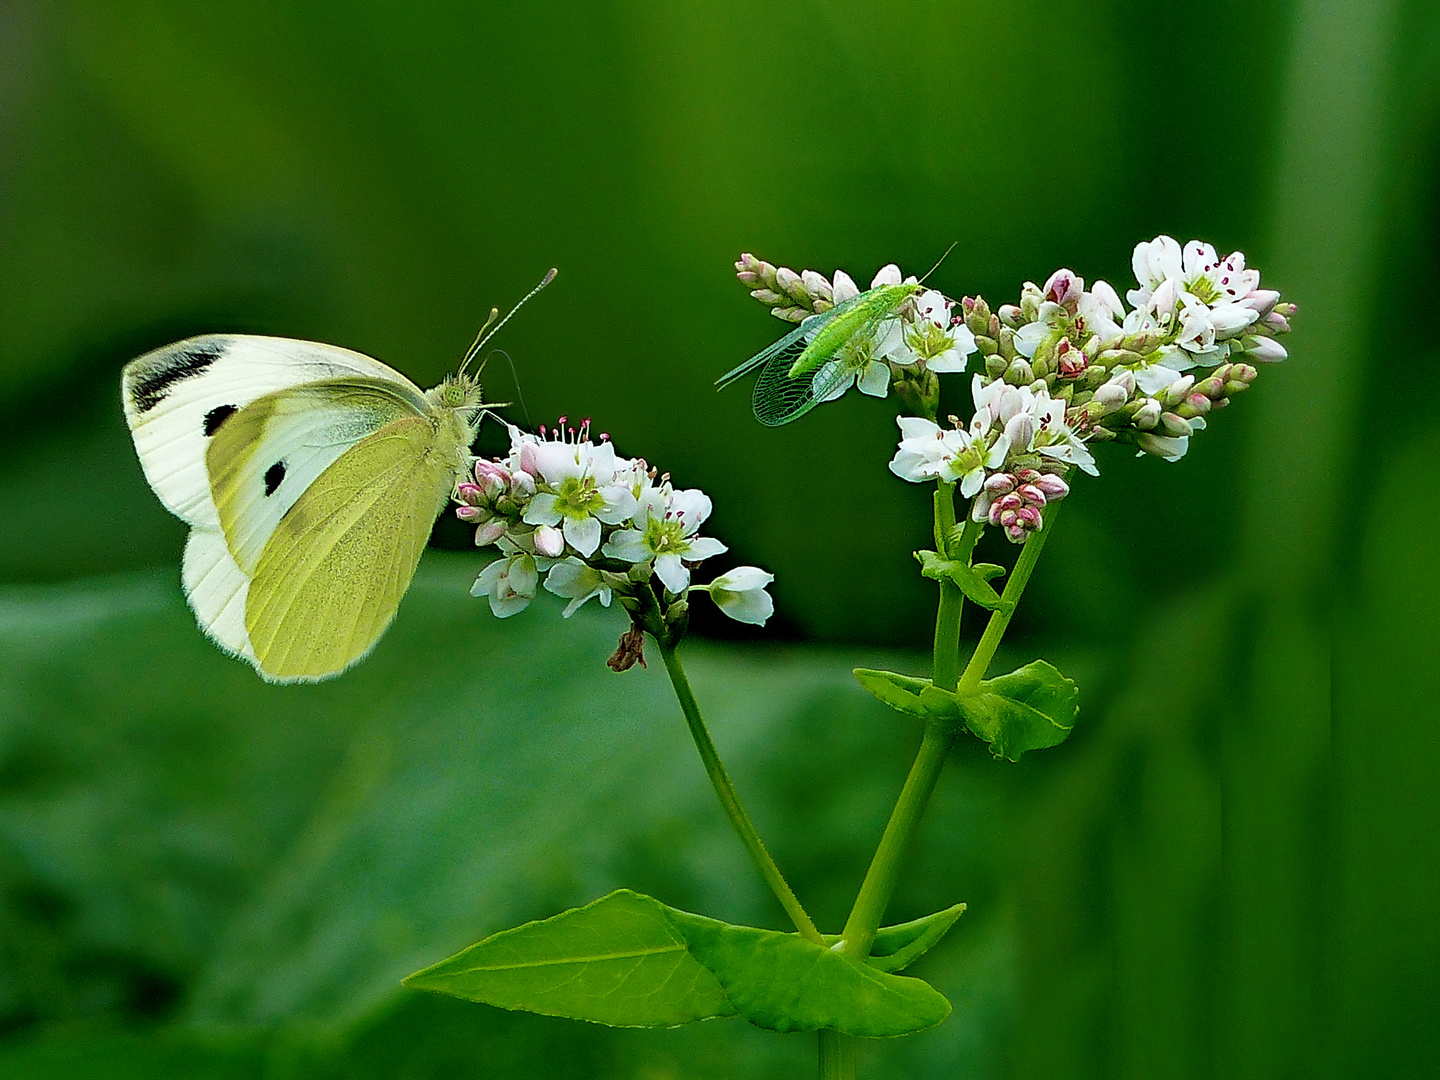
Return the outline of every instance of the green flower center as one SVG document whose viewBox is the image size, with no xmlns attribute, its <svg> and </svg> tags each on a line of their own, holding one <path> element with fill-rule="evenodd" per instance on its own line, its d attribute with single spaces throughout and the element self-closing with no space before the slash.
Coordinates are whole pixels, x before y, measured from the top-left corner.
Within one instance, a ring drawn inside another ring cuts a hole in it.
<svg viewBox="0 0 1440 1080">
<path fill-rule="evenodd" d="M 1206 304 L 1211 304 L 1219 296 L 1219 292 L 1208 278 L 1202 275 L 1191 281 L 1186 283 L 1186 290 Z"/>
<path fill-rule="evenodd" d="M 658 520 L 652 519 L 647 525 L 645 533 L 645 543 L 649 550 L 658 555 L 672 553 L 685 546 L 685 538 L 683 534 L 683 524 L 678 518 L 668 518 Z"/>
<path fill-rule="evenodd" d="M 556 493 L 556 508 L 565 516 L 572 518 L 584 518 L 592 516 L 603 507 L 604 501 L 603 497 L 596 489 L 593 478 L 587 476 L 579 478 L 567 478 L 562 481 Z"/>
</svg>

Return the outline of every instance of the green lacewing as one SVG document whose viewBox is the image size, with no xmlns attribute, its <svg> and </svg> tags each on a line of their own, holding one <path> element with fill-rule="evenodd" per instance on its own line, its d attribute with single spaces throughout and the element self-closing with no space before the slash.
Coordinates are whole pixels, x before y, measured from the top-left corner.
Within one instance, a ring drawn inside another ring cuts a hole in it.
<svg viewBox="0 0 1440 1080">
<path fill-rule="evenodd" d="M 719 378 L 715 384 L 721 390 L 756 370 L 760 371 L 751 397 L 755 416 L 764 426 L 780 426 L 800 418 L 836 389 L 854 371 L 846 363 L 847 355 L 860 355 L 873 341 L 882 325 L 896 314 L 902 304 L 921 291 L 922 285 L 911 283 L 878 286 L 849 299 L 824 312 L 807 317 L 793 331 Z"/>
</svg>

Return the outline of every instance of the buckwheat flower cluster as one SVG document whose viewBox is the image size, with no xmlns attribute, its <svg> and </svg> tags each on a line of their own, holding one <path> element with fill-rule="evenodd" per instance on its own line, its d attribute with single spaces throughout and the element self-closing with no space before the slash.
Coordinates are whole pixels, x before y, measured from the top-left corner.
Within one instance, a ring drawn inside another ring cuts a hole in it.
<svg viewBox="0 0 1440 1080">
<path fill-rule="evenodd" d="M 972 519 L 1001 527 L 1011 541 L 1022 542 L 1028 533 L 1042 528 L 1044 505 L 1064 498 L 1070 490 L 1063 476 L 1072 466 L 1096 475 L 1095 460 L 1079 435 L 1067 423 L 1064 402 L 1051 398 L 1043 382 L 1021 388 L 975 375 L 971 387 L 975 410 L 968 425 L 951 416 L 949 429 L 921 417 L 901 417 L 898 421 L 903 436 L 889 469 L 898 476 L 912 482 L 940 480 L 958 484 L 962 496 L 973 499 Z"/>
<path fill-rule="evenodd" d="M 689 592 L 707 592 L 725 614 L 742 622 L 763 624 L 774 610 L 766 588 L 774 578 L 755 567 L 737 567 L 706 585 L 692 585 L 691 573 L 702 561 L 728 550 L 722 542 L 699 534 L 712 509 L 709 497 L 697 489 L 678 489 L 642 459 L 620 458 L 605 434 L 592 441 L 589 420 L 570 428 L 563 417 L 553 431 L 531 434 L 509 426 L 510 447 L 506 456 L 473 462 L 474 483 L 460 483 L 454 495 L 457 517 L 476 526 L 475 544 L 497 547 L 501 554 L 476 578 L 471 595 L 486 597 L 495 616 L 506 617 L 526 609 L 540 587 L 569 601 L 563 613 L 567 618 L 592 598 L 607 607 L 617 595 L 632 616 L 677 621 L 686 616 L 685 600 Z"/>
<path fill-rule="evenodd" d="M 1138 285 L 1126 293 L 1129 309 L 1109 284 L 1099 280 L 1090 287 L 1069 269 L 1056 270 L 1042 287 L 1027 282 L 1018 304 L 1001 307 L 991 323 L 992 334 L 978 338 L 987 375 L 1021 387 L 1043 381 L 1052 396 L 1065 400 L 1069 422 L 1088 441 L 1119 441 L 1134 444 L 1139 451 L 1173 461 L 1186 454 L 1189 437 L 1206 426 L 1206 417 L 1249 387 L 1259 372 L 1249 361 L 1275 362 L 1288 355 L 1276 338 L 1288 332 L 1295 305 L 1282 303 L 1278 291 L 1260 288 L 1260 273 L 1247 267 L 1243 252 L 1220 258 L 1210 245 L 1194 240 L 1183 247 L 1166 235 L 1136 246 L 1132 262 Z M 989 314 L 982 301 L 964 302 L 970 316 Z"/>
<path fill-rule="evenodd" d="M 1066 496 L 1070 469 L 1098 472 L 1090 443 L 1112 441 L 1133 444 L 1139 452 L 1174 461 L 1185 455 L 1194 432 L 1205 429 L 1208 417 L 1250 386 L 1259 373 L 1249 361 L 1274 362 L 1287 356 L 1277 337 L 1287 333 L 1296 306 L 1280 302 L 1279 292 L 1260 288 L 1260 273 L 1247 267 L 1242 252 L 1220 259 L 1211 246 L 1195 240 L 1182 247 L 1168 236 L 1136 245 L 1133 261 L 1138 286 L 1125 294 L 1130 308 L 1104 280 L 1090 284 L 1068 269 L 1057 270 L 1042 287 L 1027 282 L 1017 303 L 992 312 L 982 298 L 964 298 L 958 307 L 984 371 L 972 378 L 973 417 L 967 424 L 950 417 L 949 429 L 922 417 L 900 417 L 901 441 L 889 468 L 907 481 L 952 481 L 972 503 L 971 518 L 1002 528 L 1009 539 L 1019 542 L 1043 526 L 1043 507 Z"/>
</svg>

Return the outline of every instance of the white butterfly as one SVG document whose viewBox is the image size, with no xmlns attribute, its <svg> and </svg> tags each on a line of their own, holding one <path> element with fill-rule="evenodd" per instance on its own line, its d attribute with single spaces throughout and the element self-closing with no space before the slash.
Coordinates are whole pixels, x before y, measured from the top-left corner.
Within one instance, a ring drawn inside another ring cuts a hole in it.
<svg viewBox="0 0 1440 1080">
<path fill-rule="evenodd" d="M 247 659 L 271 682 L 310 681 L 338 673 L 368 653 L 392 619 L 436 519 L 466 468 L 480 405 L 479 386 L 462 376 L 426 393 L 401 374 L 369 357 L 329 345 L 275 338 L 211 335 L 168 345 L 128 364 L 121 378 L 124 409 L 147 480 L 166 507 L 191 526 L 181 571 L 185 592 L 201 626 L 226 651 Z"/>
<path fill-rule="evenodd" d="M 146 478 L 166 507 L 192 527 L 183 557 L 182 582 L 190 605 L 204 631 L 226 651 L 247 660 L 270 682 L 311 682 L 337 674 L 367 655 L 387 628 L 414 573 L 433 524 L 470 466 L 470 444 L 484 412 L 478 379 L 464 369 L 488 337 L 483 330 L 459 371 L 428 392 L 378 360 L 339 347 L 290 339 L 213 334 L 168 345 L 130 362 L 122 374 L 123 407 Z M 531 295 L 553 279 L 553 270 Z"/>
</svg>

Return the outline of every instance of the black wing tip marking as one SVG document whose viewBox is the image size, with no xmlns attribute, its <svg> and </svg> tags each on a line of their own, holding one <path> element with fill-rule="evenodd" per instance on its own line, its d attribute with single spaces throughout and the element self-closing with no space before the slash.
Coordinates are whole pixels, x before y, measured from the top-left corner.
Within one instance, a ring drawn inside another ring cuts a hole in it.
<svg viewBox="0 0 1440 1080">
<path fill-rule="evenodd" d="M 151 355 L 153 359 L 134 375 L 130 388 L 131 400 L 136 411 L 143 415 L 162 402 L 173 386 L 187 379 L 200 375 L 225 353 L 229 344 L 227 339 L 204 338 L 178 344 Z"/>
</svg>

